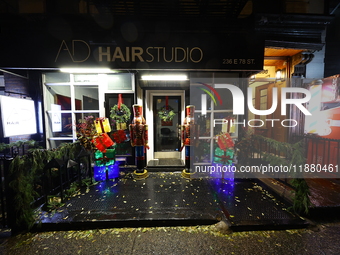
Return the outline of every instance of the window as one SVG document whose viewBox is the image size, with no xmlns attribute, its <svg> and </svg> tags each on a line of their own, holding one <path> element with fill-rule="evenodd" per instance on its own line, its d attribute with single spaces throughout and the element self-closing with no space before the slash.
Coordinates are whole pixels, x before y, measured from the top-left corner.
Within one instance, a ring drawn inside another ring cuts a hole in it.
<svg viewBox="0 0 340 255">
<path fill-rule="evenodd" d="M 195 152 L 195 163 L 205 164 L 210 164 L 213 160 L 215 150 L 217 147 L 216 136 L 225 131 L 225 128 L 223 124 L 223 119 L 234 118 L 234 121 L 237 121 L 237 116 L 233 116 L 233 98 L 231 92 L 227 89 L 215 88 L 217 84 L 232 84 L 238 86 L 239 79 L 230 77 L 230 73 L 219 74 L 213 73 L 196 73 L 190 75 L 190 104 L 195 105 L 195 120 L 199 130 L 199 147 L 200 149 Z M 235 131 L 229 133 L 233 139 L 237 138 L 237 125 Z M 219 100 L 217 95 L 209 88 L 209 86 L 215 90 L 220 96 L 221 100 Z"/>
<path fill-rule="evenodd" d="M 79 74 L 57 73 L 46 73 L 43 78 L 44 82 L 44 100 L 46 116 L 46 136 L 48 148 L 56 148 L 62 143 L 69 142 L 73 142 L 77 141 L 76 126 L 78 124 L 88 116 L 92 116 L 96 118 L 105 116 L 105 110 L 104 105 L 105 93 L 123 93 L 134 92 L 134 78 L 133 74 L 124 74 L 126 73 L 112 75 L 100 74 Z M 112 87 L 112 80 L 117 81 L 115 87 Z M 120 82 L 121 86 L 117 82 Z"/>
<path fill-rule="evenodd" d="M 54 148 L 65 142 L 73 142 L 77 139 L 76 134 L 76 125 L 87 116 L 100 117 L 98 85 L 98 75 L 76 75 L 61 73 L 48 73 L 44 75 L 45 84 L 44 93 L 46 114 L 47 112 L 46 134 L 49 148 Z"/>
</svg>

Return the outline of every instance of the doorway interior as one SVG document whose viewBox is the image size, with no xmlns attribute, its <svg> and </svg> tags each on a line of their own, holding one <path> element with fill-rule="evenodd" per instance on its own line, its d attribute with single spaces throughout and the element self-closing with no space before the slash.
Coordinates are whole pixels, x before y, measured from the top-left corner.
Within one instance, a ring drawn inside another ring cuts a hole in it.
<svg viewBox="0 0 340 255">
<path fill-rule="evenodd" d="M 147 152 L 147 166 L 184 166 L 184 151 L 181 151 L 181 125 L 184 118 L 184 112 L 185 104 L 184 100 L 185 91 L 163 90 L 152 91 L 150 90 L 145 92 L 147 100 L 145 108 L 146 118 L 148 120 L 149 130 L 149 142 L 150 148 Z"/>
</svg>

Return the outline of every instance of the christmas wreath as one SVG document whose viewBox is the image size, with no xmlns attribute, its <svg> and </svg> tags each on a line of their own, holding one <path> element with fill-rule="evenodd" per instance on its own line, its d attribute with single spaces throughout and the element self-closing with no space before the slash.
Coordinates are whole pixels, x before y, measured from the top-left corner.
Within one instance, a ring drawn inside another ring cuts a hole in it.
<svg viewBox="0 0 340 255">
<path fill-rule="evenodd" d="M 168 106 L 163 106 L 158 112 L 158 114 L 161 120 L 166 121 L 172 121 L 172 120 L 176 114 L 173 109 L 172 107 Z"/>
<path fill-rule="evenodd" d="M 130 116 L 131 114 L 130 110 L 125 104 L 121 104 L 119 109 L 118 105 L 115 105 L 111 108 L 110 113 L 111 113 L 110 116 L 116 123 L 126 123 L 130 120 Z"/>
</svg>

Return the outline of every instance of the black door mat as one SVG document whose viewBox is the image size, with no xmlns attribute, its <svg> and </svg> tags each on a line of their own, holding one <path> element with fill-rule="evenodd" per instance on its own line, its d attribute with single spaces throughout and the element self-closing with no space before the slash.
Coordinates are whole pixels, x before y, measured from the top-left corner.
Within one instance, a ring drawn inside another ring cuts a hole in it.
<svg viewBox="0 0 340 255">
<path fill-rule="evenodd" d="M 151 160 L 149 161 L 147 167 L 146 167 L 148 171 L 153 172 L 168 172 L 183 171 L 184 167 L 184 163 L 183 160 L 174 158 L 159 158 L 161 159 Z"/>
</svg>

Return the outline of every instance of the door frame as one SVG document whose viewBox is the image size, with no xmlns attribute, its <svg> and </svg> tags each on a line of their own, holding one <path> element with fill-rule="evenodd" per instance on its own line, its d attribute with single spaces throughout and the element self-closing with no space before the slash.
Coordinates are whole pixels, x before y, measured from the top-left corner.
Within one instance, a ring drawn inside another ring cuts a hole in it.
<svg viewBox="0 0 340 255">
<path fill-rule="evenodd" d="M 153 119 L 154 115 L 153 110 L 153 96 L 180 96 L 181 98 L 181 119 L 182 123 L 185 117 L 185 90 L 146 90 L 146 98 L 144 107 L 145 109 L 145 117 L 147 124 L 149 128 L 148 130 L 149 142 L 150 149 L 149 150 L 148 149 L 146 154 L 147 162 L 154 159 L 154 145 L 153 147 L 154 141 L 154 123 Z M 183 149 L 181 153 L 180 151 L 180 157 L 184 162 L 185 158 L 185 152 Z"/>
</svg>

